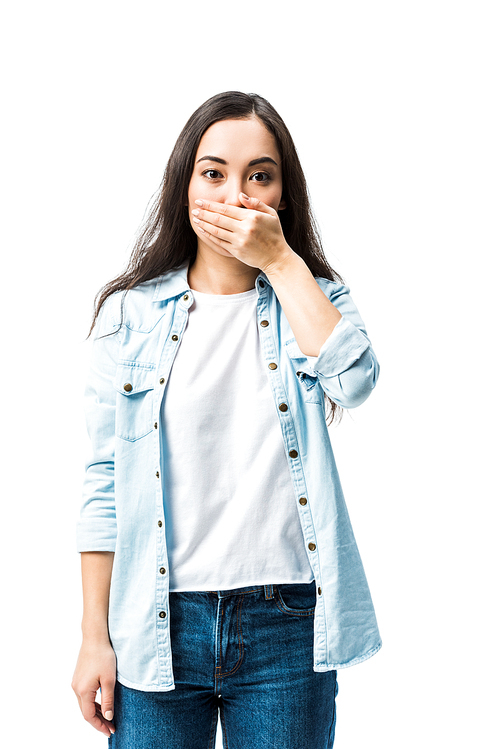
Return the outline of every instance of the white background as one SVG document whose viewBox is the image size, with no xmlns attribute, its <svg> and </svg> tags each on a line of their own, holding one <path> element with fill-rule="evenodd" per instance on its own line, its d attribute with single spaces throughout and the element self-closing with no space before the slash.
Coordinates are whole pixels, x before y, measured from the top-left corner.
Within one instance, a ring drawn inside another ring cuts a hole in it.
<svg viewBox="0 0 500 749">
<path fill-rule="evenodd" d="M 497 259 L 499 247 L 499 22 L 496 2 L 434 0 L 325 3 L 246 2 L 43 2 L 11 3 L 2 21 L 2 240 L 2 492 L 2 730 L 15 733 L 15 745 L 86 748 L 106 746 L 106 739 L 84 722 L 70 684 L 80 644 L 81 592 L 75 532 L 87 446 L 82 400 L 89 350 L 86 340 L 95 292 L 123 268 L 175 141 L 188 116 L 212 94 L 231 89 L 260 93 L 276 107 L 292 133 L 305 171 L 329 261 L 345 276 L 382 366 L 379 383 L 369 400 L 330 430 L 351 517 L 372 592 L 384 644 L 379 654 L 363 664 L 339 672 L 337 749 L 498 746 L 498 405 Z"/>
</svg>

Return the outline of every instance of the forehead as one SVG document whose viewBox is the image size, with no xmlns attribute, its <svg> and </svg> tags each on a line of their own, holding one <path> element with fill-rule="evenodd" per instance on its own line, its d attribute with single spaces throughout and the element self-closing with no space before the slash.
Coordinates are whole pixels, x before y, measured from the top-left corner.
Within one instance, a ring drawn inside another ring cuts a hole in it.
<svg viewBox="0 0 500 749">
<path fill-rule="evenodd" d="M 222 157 L 229 161 L 230 156 L 234 160 L 248 161 L 263 155 L 271 156 L 279 163 L 279 153 L 275 139 L 259 118 L 254 117 L 246 120 L 225 120 L 219 121 L 210 126 L 202 137 L 197 151 L 196 158 L 207 154 Z"/>
</svg>

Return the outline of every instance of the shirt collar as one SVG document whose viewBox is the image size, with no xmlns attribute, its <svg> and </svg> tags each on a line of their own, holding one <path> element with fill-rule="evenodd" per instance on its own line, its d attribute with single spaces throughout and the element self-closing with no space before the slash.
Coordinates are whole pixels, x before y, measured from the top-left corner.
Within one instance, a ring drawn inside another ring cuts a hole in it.
<svg viewBox="0 0 500 749">
<path fill-rule="evenodd" d="M 158 278 L 152 300 L 154 302 L 159 302 L 167 300 L 180 295 L 190 290 L 187 278 L 189 263 L 187 260 L 184 264 L 167 272 Z M 266 275 L 261 271 L 255 281 L 255 288 L 261 292 L 264 287 L 259 284 L 259 279 L 263 281 L 265 285 L 270 285 Z"/>
</svg>

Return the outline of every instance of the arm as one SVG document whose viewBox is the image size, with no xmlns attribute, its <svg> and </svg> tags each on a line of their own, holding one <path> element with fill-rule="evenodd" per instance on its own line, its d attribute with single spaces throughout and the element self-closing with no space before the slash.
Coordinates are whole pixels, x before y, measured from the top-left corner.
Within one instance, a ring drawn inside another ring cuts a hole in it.
<svg viewBox="0 0 500 749">
<path fill-rule="evenodd" d="M 302 259 L 293 252 L 265 271 L 279 300 L 300 349 L 305 356 L 299 367 L 312 376 L 317 377 L 325 393 L 343 408 L 354 408 L 365 401 L 375 386 L 378 378 L 380 367 L 366 332 L 365 326 L 351 297 L 347 286 L 339 283 L 333 284 L 327 296 Z"/>
<path fill-rule="evenodd" d="M 83 487 L 83 497 L 77 529 L 77 548 L 78 552 L 101 551 L 114 551 L 116 542 L 116 522 L 114 480 L 116 391 L 113 384 L 116 373 L 121 341 L 121 331 L 117 332 L 120 298 L 114 295 L 106 301 L 97 321 L 92 345 L 90 365 L 84 395 L 84 405 L 87 429 L 91 444 L 91 453 L 86 463 Z"/>
<path fill-rule="evenodd" d="M 304 355 L 314 357 L 318 356 L 321 347 L 342 317 L 341 313 L 331 302 L 320 287 L 303 259 L 291 250 L 283 259 L 272 268 L 265 269 L 266 275 L 271 283 L 293 332 L 297 342 Z"/>
<path fill-rule="evenodd" d="M 379 366 L 359 313 L 350 296 L 347 286 L 337 283 L 327 297 L 306 264 L 287 243 L 282 232 L 277 211 L 258 199 L 238 193 L 244 208 L 200 199 L 194 202 L 201 207 L 194 210 L 194 225 L 206 243 L 222 247 L 246 264 L 263 271 L 272 285 L 304 358 L 305 366 L 299 367 L 318 379 L 325 393 L 342 407 L 351 408 L 358 406 L 367 398 L 377 381 Z"/>
<path fill-rule="evenodd" d="M 95 728 L 109 737 L 115 730 L 112 722 L 113 712 L 113 701 L 116 672 L 116 658 L 109 639 L 107 623 L 110 585 L 114 554 L 110 552 L 86 552 L 81 554 L 82 585 L 83 593 L 82 644 L 72 682 L 72 687 L 77 697 L 84 718 Z M 101 688 L 101 706 L 96 700 L 96 693 Z"/>
<path fill-rule="evenodd" d="M 114 731 L 113 718 L 113 703 L 116 674 L 116 659 L 108 635 L 108 612 L 110 587 L 116 539 L 116 522 L 114 488 L 114 470 L 115 392 L 113 385 L 120 340 L 119 333 L 108 336 L 116 327 L 109 299 L 104 306 L 96 326 L 92 348 L 90 368 L 85 391 L 85 407 L 87 427 L 92 447 L 91 458 L 87 461 L 83 491 L 83 499 L 77 529 L 77 548 L 81 555 L 81 563 L 83 596 L 82 643 L 72 683 L 83 716 L 92 726 L 109 737 Z M 98 689 L 101 689 L 101 705 L 95 701 Z"/>
</svg>

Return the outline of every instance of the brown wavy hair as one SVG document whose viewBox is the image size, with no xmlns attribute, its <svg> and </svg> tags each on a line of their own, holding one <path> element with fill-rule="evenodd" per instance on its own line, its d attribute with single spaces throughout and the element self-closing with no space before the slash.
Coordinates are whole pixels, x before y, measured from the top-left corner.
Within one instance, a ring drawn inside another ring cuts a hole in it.
<svg viewBox="0 0 500 749">
<path fill-rule="evenodd" d="M 237 91 L 227 91 L 209 98 L 190 117 L 179 135 L 166 166 L 161 184 L 136 240 L 126 270 L 102 287 L 95 297 L 93 318 L 89 334 L 90 336 L 104 302 L 113 293 L 132 289 L 141 283 L 157 277 L 189 261 L 190 266 L 196 257 L 197 239 L 189 221 L 187 202 L 188 187 L 193 172 L 196 152 L 203 134 L 215 122 L 228 119 L 246 119 L 256 116 L 274 136 L 281 159 L 283 190 L 282 197 L 286 202 L 286 208 L 279 212 L 283 234 L 288 244 L 305 262 L 313 275 L 343 283 L 343 279 L 329 264 L 324 253 L 318 228 L 310 204 L 309 194 L 305 178 L 292 137 L 280 115 L 265 98 L 253 93 L 248 94 Z M 331 407 L 331 424 L 334 419 L 341 420 L 342 408 L 326 395 Z"/>
</svg>

